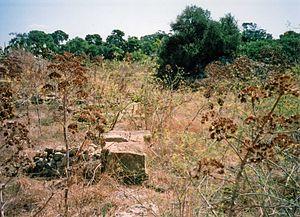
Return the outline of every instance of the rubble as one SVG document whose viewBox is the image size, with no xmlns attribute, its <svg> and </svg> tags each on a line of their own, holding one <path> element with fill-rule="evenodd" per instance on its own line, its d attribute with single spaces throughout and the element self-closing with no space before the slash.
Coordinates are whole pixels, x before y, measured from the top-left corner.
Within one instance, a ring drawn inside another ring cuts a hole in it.
<svg viewBox="0 0 300 217">
<path fill-rule="evenodd" d="M 78 153 L 79 148 L 72 148 L 69 150 L 70 162 L 71 167 L 80 163 L 82 166 L 85 178 L 96 182 L 104 171 L 126 184 L 139 184 L 147 179 L 145 146 L 144 137 L 151 135 L 149 131 L 135 131 L 131 132 L 121 131 L 113 131 L 104 135 L 106 143 L 103 149 L 91 143 L 88 148 L 81 153 Z M 58 178 L 65 176 L 66 165 L 67 161 L 66 152 L 63 148 L 57 149 L 51 149 L 47 148 L 42 152 L 37 154 L 33 159 L 34 163 L 27 171 L 31 176 L 36 177 Z"/>
</svg>

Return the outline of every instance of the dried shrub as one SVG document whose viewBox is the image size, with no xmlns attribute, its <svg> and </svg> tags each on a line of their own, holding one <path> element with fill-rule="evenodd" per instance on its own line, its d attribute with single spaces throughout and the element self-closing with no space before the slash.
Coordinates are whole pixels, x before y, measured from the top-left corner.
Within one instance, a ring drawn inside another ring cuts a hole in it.
<svg viewBox="0 0 300 217">
<path fill-rule="evenodd" d="M 3 144 L 1 147 L 1 162 L 0 160 L 1 166 L 1 174 L 8 176 L 16 176 L 19 171 L 24 171 L 29 166 L 31 162 L 28 157 L 21 152 L 30 146 L 30 140 L 28 136 L 29 132 L 25 125 L 19 122 L 13 121 L 8 121 L 4 123 L 2 131 L 4 139 Z"/>
<path fill-rule="evenodd" d="M 4 73 L 2 74 L 1 72 L 1 76 L 10 77 L 8 78 L 20 80 L 21 78 L 23 73 L 27 70 L 28 70 L 32 62 L 34 62 L 35 58 L 31 53 L 21 50 L 16 50 L 9 52 L 7 56 L 2 60 L 2 63 L 6 70 L 2 70 L 0 71 Z"/>
<path fill-rule="evenodd" d="M 13 96 L 13 92 L 11 86 L 11 82 L 7 80 L 1 80 L 0 83 L 0 122 L 2 122 L 6 119 L 9 119 L 13 117 L 14 115 L 14 109 Z"/>
<path fill-rule="evenodd" d="M 236 154 L 239 163 L 228 165 L 224 165 L 213 160 L 204 159 L 200 160 L 197 168 L 192 176 L 198 179 L 201 175 L 210 175 L 217 168 L 223 168 L 222 173 L 224 173 L 231 177 L 223 190 L 223 200 L 218 203 L 215 207 L 215 209 L 226 213 L 230 216 L 239 216 L 249 210 L 255 213 L 259 208 L 265 214 L 276 213 L 281 215 L 287 213 L 292 216 L 299 214 L 297 210 L 299 207 L 299 198 L 296 197 L 298 185 L 299 176 L 295 174 L 298 173 L 300 168 L 295 164 L 299 155 L 299 146 L 294 144 L 299 142 L 294 138 L 295 132 L 299 132 L 299 114 L 287 116 L 276 111 L 284 97 L 299 97 L 299 82 L 297 78 L 287 73 L 285 74 L 273 73 L 263 85 L 250 86 L 243 88 L 238 95 L 240 103 L 248 105 L 249 110 L 244 111 L 246 116 L 240 120 L 236 117 L 230 117 L 220 113 L 216 109 L 213 105 L 209 106 L 211 110 L 202 115 L 202 123 L 209 122 L 210 124 L 209 131 L 211 139 L 224 144 Z M 276 181 L 280 177 L 286 184 L 288 191 L 283 189 L 280 183 Z M 264 186 L 264 193 L 259 193 L 263 184 Z M 220 103 L 218 99 L 217 102 L 221 108 L 224 102 Z M 265 105 L 270 102 L 273 102 L 270 107 Z M 225 191 L 226 187 L 230 191 Z M 268 201 L 266 206 L 264 201 Z"/>
</svg>

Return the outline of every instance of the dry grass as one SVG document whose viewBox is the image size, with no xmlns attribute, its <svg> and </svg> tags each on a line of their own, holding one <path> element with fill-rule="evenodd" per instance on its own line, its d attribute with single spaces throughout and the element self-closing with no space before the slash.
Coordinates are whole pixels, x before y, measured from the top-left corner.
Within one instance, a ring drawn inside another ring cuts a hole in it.
<svg viewBox="0 0 300 217">
<path fill-rule="evenodd" d="M 208 98 L 204 97 L 205 89 L 193 91 L 187 87 L 175 91 L 164 89 L 154 81 L 152 75 L 155 70 L 155 65 L 151 64 L 145 65 L 134 63 L 130 64 L 125 62 L 104 62 L 102 67 L 90 69 L 88 77 L 88 95 L 84 103 L 97 105 L 107 120 L 106 131 L 112 126 L 116 129 L 128 130 L 149 129 L 153 135 L 148 146 L 148 164 L 149 180 L 140 186 L 125 186 L 104 174 L 98 183 L 90 185 L 79 176 L 74 176 L 70 187 L 69 204 L 69 216 L 114 216 L 114 212 L 120 212 L 135 204 L 156 204 L 159 210 L 148 215 L 151 216 L 217 216 L 212 207 L 211 201 L 220 201 L 219 197 L 232 178 L 228 173 L 226 179 L 208 176 L 198 180 L 191 179 L 189 173 L 199 160 L 205 158 L 214 158 L 220 160 L 230 168 L 235 165 L 238 159 L 228 147 L 222 143 L 210 140 L 208 132 L 209 124 L 202 121 L 202 117 L 209 109 L 211 103 L 217 105 L 217 97 Z M 32 216 L 38 212 L 38 216 L 60 216 L 63 212 L 63 180 L 56 180 L 52 181 L 21 176 L 13 179 L 4 193 L 7 204 L 5 208 L 6 216 Z M 31 158 L 35 153 L 47 147 L 55 148 L 63 145 L 63 137 L 62 124 L 57 113 L 58 107 L 50 103 L 48 104 L 36 105 L 30 104 L 28 108 L 22 106 L 15 112 L 19 115 L 18 121 L 28 123 L 29 135 L 33 146 L 21 152 Z M 226 102 L 222 107 L 218 108 L 220 114 L 234 117 L 238 123 L 249 108 L 237 103 L 233 93 L 221 96 Z M 82 141 L 89 125 L 84 123 L 79 126 L 80 131 L 74 135 L 70 135 L 71 146 L 78 147 Z M 28 88 L 27 76 L 22 76 L 15 88 L 20 89 L 28 95 L 33 92 L 32 85 Z M 39 90 L 44 84 L 47 70 L 39 72 L 37 83 Z M 35 74 L 33 67 L 26 67 L 33 70 L 24 73 Z M 81 105 L 74 105 L 72 109 L 82 109 Z"/>
</svg>

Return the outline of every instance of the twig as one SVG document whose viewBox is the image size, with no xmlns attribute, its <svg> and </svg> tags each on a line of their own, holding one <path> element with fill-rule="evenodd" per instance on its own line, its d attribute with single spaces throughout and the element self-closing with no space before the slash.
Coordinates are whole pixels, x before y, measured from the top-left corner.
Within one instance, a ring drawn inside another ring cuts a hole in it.
<svg viewBox="0 0 300 217">
<path fill-rule="evenodd" d="M 110 130 L 113 130 L 118 121 L 119 118 L 122 112 L 131 104 L 133 104 L 131 102 L 129 103 L 118 111 L 113 121 L 113 122 L 110 127 Z"/>
<path fill-rule="evenodd" d="M 4 208 L 6 203 L 4 202 L 3 193 L 4 190 L 6 186 L 13 178 L 12 176 L 10 179 L 3 184 L 0 184 L 0 217 L 4 217 Z"/>
<path fill-rule="evenodd" d="M 209 209 L 215 217 L 219 217 L 218 216 L 213 209 L 213 207 L 212 206 L 202 193 L 200 191 L 200 194 L 202 198 L 208 206 L 209 208 Z"/>
<path fill-rule="evenodd" d="M 55 193 L 52 191 L 50 196 L 45 203 L 33 216 L 34 217 L 38 216 L 40 213 L 41 212 L 43 211 L 53 197 Z"/>
<path fill-rule="evenodd" d="M 247 161 L 251 152 L 249 148 L 244 158 L 242 160 L 240 165 L 239 170 L 236 176 L 235 180 L 235 184 L 232 195 L 230 203 L 229 214 L 229 216 L 236 216 L 234 208 L 235 204 L 235 201 L 238 196 L 238 193 L 240 189 L 240 180 L 242 176 L 244 169 L 247 163 Z M 280 93 L 275 102 L 273 106 L 267 115 L 256 136 L 252 143 L 252 146 L 256 144 L 264 130 L 264 128 L 268 121 L 278 104 L 280 100 L 283 95 L 283 93 Z"/>
<path fill-rule="evenodd" d="M 244 160 L 243 159 L 235 146 L 228 141 L 226 137 L 225 140 L 227 143 L 234 151 L 240 159 L 240 160 Z"/>
<path fill-rule="evenodd" d="M 91 179 L 88 184 L 88 185 L 92 185 L 90 184 L 94 181 L 96 174 L 96 173 L 99 167 L 102 166 L 102 163 L 99 163 L 95 168 L 93 172 L 93 175 Z"/>
<path fill-rule="evenodd" d="M 185 131 L 186 132 L 190 126 L 194 121 L 200 113 L 202 110 L 203 112 L 203 110 L 205 106 L 206 105 L 203 106 L 199 109 L 198 110 L 195 115 L 185 128 L 184 132 Z"/>
<path fill-rule="evenodd" d="M 68 201 L 69 183 L 69 179 L 70 173 L 69 175 L 70 169 L 70 160 L 69 149 L 69 145 L 67 137 L 68 130 L 67 125 L 67 96 L 66 87 L 64 87 L 63 96 L 63 131 L 64 141 L 66 149 L 66 161 L 67 159 L 66 166 L 66 186 L 65 190 L 64 199 L 65 205 L 64 203 L 65 208 L 64 215 L 66 217 L 68 216 Z"/>
</svg>

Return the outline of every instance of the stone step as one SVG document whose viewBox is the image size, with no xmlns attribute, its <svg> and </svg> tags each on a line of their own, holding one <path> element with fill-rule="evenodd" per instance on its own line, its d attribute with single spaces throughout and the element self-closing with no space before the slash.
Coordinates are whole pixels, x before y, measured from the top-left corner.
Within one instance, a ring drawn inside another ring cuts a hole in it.
<svg viewBox="0 0 300 217">
<path fill-rule="evenodd" d="M 134 131 L 128 131 L 114 130 L 104 134 L 104 138 L 106 142 L 125 142 L 132 141 L 139 142 L 143 142 L 149 138 L 151 137 L 151 135 L 150 131 L 146 130 Z"/>
<path fill-rule="evenodd" d="M 105 171 L 114 176 L 119 180 L 127 184 L 138 184 L 147 179 L 146 163 L 145 144 L 142 142 L 135 142 L 129 141 L 131 142 L 107 143 L 103 150 L 107 150 L 106 154 L 107 153 L 105 165 Z"/>
</svg>

